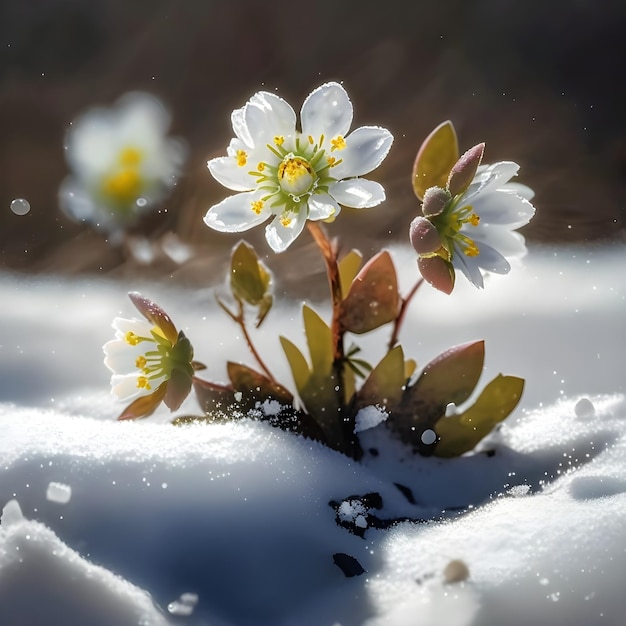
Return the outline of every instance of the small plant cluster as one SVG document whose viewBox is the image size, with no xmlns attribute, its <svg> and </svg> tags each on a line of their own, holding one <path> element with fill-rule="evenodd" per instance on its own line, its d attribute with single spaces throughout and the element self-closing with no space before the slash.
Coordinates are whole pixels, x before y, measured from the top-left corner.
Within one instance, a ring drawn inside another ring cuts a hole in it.
<svg viewBox="0 0 626 626">
<path fill-rule="evenodd" d="M 174 418 L 173 423 L 254 418 L 310 438 L 357 460 L 363 455 L 358 434 L 382 423 L 419 454 L 452 457 L 467 453 L 518 405 L 525 382 L 516 376 L 499 375 L 487 383 L 471 405 L 461 408 L 475 392 L 483 369 L 485 347 L 482 340 L 450 348 L 420 369 L 397 340 L 408 309 L 424 282 L 447 294 L 452 294 L 457 271 L 482 288 L 484 273 L 508 273 L 508 258 L 525 253 L 525 243 L 517 229 L 533 218 L 532 190 L 511 180 L 519 168 L 513 161 L 483 165 L 484 143 L 460 153 L 453 123 L 445 122 L 433 130 L 418 150 L 411 177 L 418 213 L 408 226 L 409 240 L 417 255 L 416 282 L 406 294 L 401 293 L 392 256 L 386 249 L 367 259 L 356 249 L 341 255 L 339 243 L 327 233 L 343 207 L 359 210 L 378 206 L 386 200 L 383 185 L 363 177 L 377 168 L 387 155 L 394 139 L 387 129 L 368 125 L 351 131 L 353 108 L 345 90 L 339 83 L 326 83 L 312 92 L 301 107 L 300 122 L 291 106 L 276 94 L 260 91 L 231 115 L 234 136 L 225 155 L 207 163 L 213 178 L 235 193 L 209 209 L 204 220 L 208 227 L 225 232 L 242 232 L 265 223 L 266 242 L 275 253 L 283 253 L 305 229 L 318 248 L 327 272 L 332 315 L 327 320 L 306 303 L 301 310 L 307 350 L 300 349 L 291 335 L 278 337 L 293 381 L 278 381 L 254 344 L 250 327 L 261 327 L 274 305 L 272 273 L 251 245 L 241 239 L 231 252 L 229 275 L 230 302 L 218 298 L 218 305 L 240 330 L 250 350 L 254 365 L 226 362 L 227 384 L 205 380 L 189 340 L 159 305 L 135 292 L 129 296 L 144 319 L 114 319 L 116 338 L 105 345 L 105 363 L 112 372 L 112 392 L 127 404 L 119 419 L 148 417 L 162 402 L 174 412 L 193 390 L 205 415 Z M 88 157 L 91 166 L 77 165 L 80 176 L 70 179 L 74 195 L 82 198 L 83 218 L 120 229 L 146 205 L 150 195 L 167 188 L 182 159 L 179 148 L 164 136 L 164 115 L 156 115 L 153 101 L 135 98 L 145 114 L 134 113 L 125 100 L 120 122 L 108 112 L 104 132 L 93 114 L 72 130 L 72 142 L 81 149 L 70 155 L 70 165 Z M 363 359 L 357 338 L 385 326 L 389 329 L 383 357 L 375 364 Z M 90 150 L 105 146 L 97 159 Z"/>
</svg>

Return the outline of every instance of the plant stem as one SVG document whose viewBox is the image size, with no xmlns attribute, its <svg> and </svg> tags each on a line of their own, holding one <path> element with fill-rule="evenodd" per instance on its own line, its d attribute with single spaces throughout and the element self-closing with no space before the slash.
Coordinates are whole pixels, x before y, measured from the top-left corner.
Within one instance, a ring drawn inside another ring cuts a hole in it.
<svg viewBox="0 0 626 626">
<path fill-rule="evenodd" d="M 332 315 L 331 330 L 333 345 L 333 365 L 337 383 L 337 392 L 340 399 L 339 406 L 344 407 L 347 400 L 344 396 L 345 392 L 344 373 L 345 356 L 344 345 L 344 332 L 340 323 L 342 296 L 337 257 L 337 252 L 319 223 L 308 221 L 307 226 L 315 242 L 323 255 L 326 266 L 332 302 Z"/>
<path fill-rule="evenodd" d="M 242 302 L 238 300 L 238 307 L 239 311 L 237 315 L 236 315 L 218 299 L 218 303 L 221 307 L 232 320 L 239 325 L 243 334 L 249 349 L 257 363 L 267 377 L 271 382 L 276 383 L 276 380 L 266 365 L 258 352 L 246 327 L 244 313 L 244 306 Z"/>
<path fill-rule="evenodd" d="M 396 344 L 398 340 L 398 337 L 401 326 L 405 318 L 407 308 L 419 288 L 423 282 L 423 278 L 419 278 L 405 298 L 401 298 L 401 302 L 400 309 L 394 323 L 393 330 L 388 345 L 388 350 L 391 350 Z"/>
</svg>

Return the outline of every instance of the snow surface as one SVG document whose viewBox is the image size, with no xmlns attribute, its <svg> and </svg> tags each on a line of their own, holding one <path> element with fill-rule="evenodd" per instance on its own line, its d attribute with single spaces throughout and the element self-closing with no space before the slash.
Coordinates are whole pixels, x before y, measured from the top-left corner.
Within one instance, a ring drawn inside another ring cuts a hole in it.
<svg viewBox="0 0 626 626">
<path fill-rule="evenodd" d="M 0 621 L 2 625 L 192 626 L 511 625 L 623 625 L 625 612 L 626 530 L 625 263 L 624 247 L 535 248 L 510 277 L 490 277 L 483 292 L 460 282 L 451 298 L 424 287 L 417 297 L 400 338 L 406 353 L 422 365 L 452 344 L 484 338 L 487 352 L 484 383 L 499 372 L 526 377 L 526 390 L 519 409 L 473 453 L 454 460 L 413 457 L 379 425 L 359 433 L 366 448 L 379 451 L 358 464 L 312 442 L 252 421 L 173 427 L 165 410 L 142 422 L 116 423 L 121 407 L 111 399 L 100 346 L 112 336 L 111 319 L 135 313 L 125 292 L 137 289 L 163 306 L 194 343 L 197 357 L 208 365 L 206 378 L 224 381 L 226 357 L 252 364 L 241 337 L 217 307 L 210 289 L 188 291 L 162 285 L 79 280 L 56 276 L 0 276 L 0 324 Z M 280 378 L 290 380 L 275 337 L 282 332 L 301 345 L 299 303 L 287 301 L 270 314 L 257 338 L 261 353 L 274 356 L 272 367 Z M 409 250 L 391 249 L 406 290 L 414 278 L 415 261 Z M 375 361 L 383 355 L 375 337 L 363 342 L 365 356 Z M 346 560 L 366 570 L 360 575 L 344 574 Z M 176 414 L 198 413 L 192 398 Z M 325 315 L 326 305 L 312 303 Z"/>
</svg>

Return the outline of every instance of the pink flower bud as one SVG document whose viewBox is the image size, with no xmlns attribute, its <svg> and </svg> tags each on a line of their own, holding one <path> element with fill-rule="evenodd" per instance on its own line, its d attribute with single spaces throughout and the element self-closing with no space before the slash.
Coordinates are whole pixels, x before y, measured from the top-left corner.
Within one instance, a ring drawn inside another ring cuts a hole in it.
<svg viewBox="0 0 626 626">
<path fill-rule="evenodd" d="M 426 190 L 423 201 L 422 212 L 425 216 L 430 217 L 438 215 L 442 213 L 447 203 L 451 198 L 450 193 L 446 190 L 435 186 Z"/>
<path fill-rule="evenodd" d="M 417 262 L 419 270 L 425 280 L 435 288 L 447 294 L 451 293 L 454 287 L 455 277 L 455 273 L 452 264 L 446 261 L 441 256 L 434 256 L 430 257 L 420 257 Z"/>
<path fill-rule="evenodd" d="M 409 229 L 409 235 L 411 244 L 418 254 L 423 255 L 427 255 L 435 253 L 442 245 L 441 239 L 435 226 L 425 217 L 417 216 L 411 223 Z"/>
<path fill-rule="evenodd" d="M 471 148 L 462 155 L 452 169 L 448 179 L 447 187 L 451 195 L 455 196 L 463 192 L 468 188 L 472 181 L 480 164 L 484 152 L 485 144 L 481 143 Z"/>
</svg>

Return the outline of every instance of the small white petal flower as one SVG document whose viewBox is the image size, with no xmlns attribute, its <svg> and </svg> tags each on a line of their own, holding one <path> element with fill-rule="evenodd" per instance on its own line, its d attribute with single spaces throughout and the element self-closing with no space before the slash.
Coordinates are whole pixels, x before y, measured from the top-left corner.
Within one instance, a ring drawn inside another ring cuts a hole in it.
<svg viewBox="0 0 626 626">
<path fill-rule="evenodd" d="M 419 265 L 428 281 L 449 294 L 453 285 L 453 271 L 447 279 L 444 264 L 462 272 L 476 287 L 483 288 L 483 272 L 506 274 L 511 268 L 508 259 L 522 256 L 527 252 L 523 235 L 513 231 L 529 222 L 536 211 L 530 201 L 534 194 L 532 190 L 524 185 L 509 182 L 520 167 L 514 162 L 499 162 L 491 165 L 481 165 L 477 170 L 472 182 L 463 193 L 452 198 L 447 191 L 431 188 L 439 193 L 437 197 L 447 193 L 449 199 L 442 208 L 431 212 L 430 206 L 423 211 L 424 217 L 416 218 L 412 225 L 413 243 L 422 259 L 431 259 Z M 440 241 L 440 248 L 433 244 L 433 237 Z M 426 228 L 427 220 L 432 224 L 430 230 Z"/>
<path fill-rule="evenodd" d="M 209 209 L 203 221 L 210 227 L 221 232 L 241 232 L 273 218 L 266 228 L 266 239 L 274 251 L 283 252 L 302 231 L 307 220 L 332 220 L 339 214 L 341 205 L 353 208 L 367 208 L 376 206 L 385 200 L 384 189 L 377 183 L 359 178 L 378 167 L 389 151 L 394 137 L 386 129 L 375 127 L 361 127 L 349 134 L 353 111 L 348 95 L 340 84 L 332 82 L 320 86 L 306 98 L 301 110 L 302 131 L 296 129 L 297 117 L 291 106 L 276 94 L 258 91 L 241 109 L 234 110 L 231 119 L 235 138 L 230 142 L 226 157 L 219 157 L 208 161 L 208 168 L 216 180 L 226 187 L 239 193 L 224 200 Z"/>
<path fill-rule="evenodd" d="M 112 373 L 111 382 L 112 392 L 119 400 L 132 401 L 119 419 L 143 417 L 151 413 L 163 401 L 172 410 L 178 408 L 191 389 L 193 373 L 193 348 L 182 332 L 178 332 L 168 316 L 158 305 L 136 293 L 130 293 L 131 300 L 146 319 L 114 318 L 115 339 L 104 344 L 105 364 Z"/>
<path fill-rule="evenodd" d="M 107 233 L 113 238 L 117 237 L 143 213 L 162 200 L 175 183 L 185 159 L 185 146 L 179 139 L 167 137 L 169 114 L 160 101 L 149 94 L 135 92 L 124 95 L 111 109 L 95 108 L 88 111 L 72 124 L 66 136 L 66 158 L 72 173 L 62 184 L 59 193 L 60 208 L 73 220 L 88 222 Z"/>
</svg>

